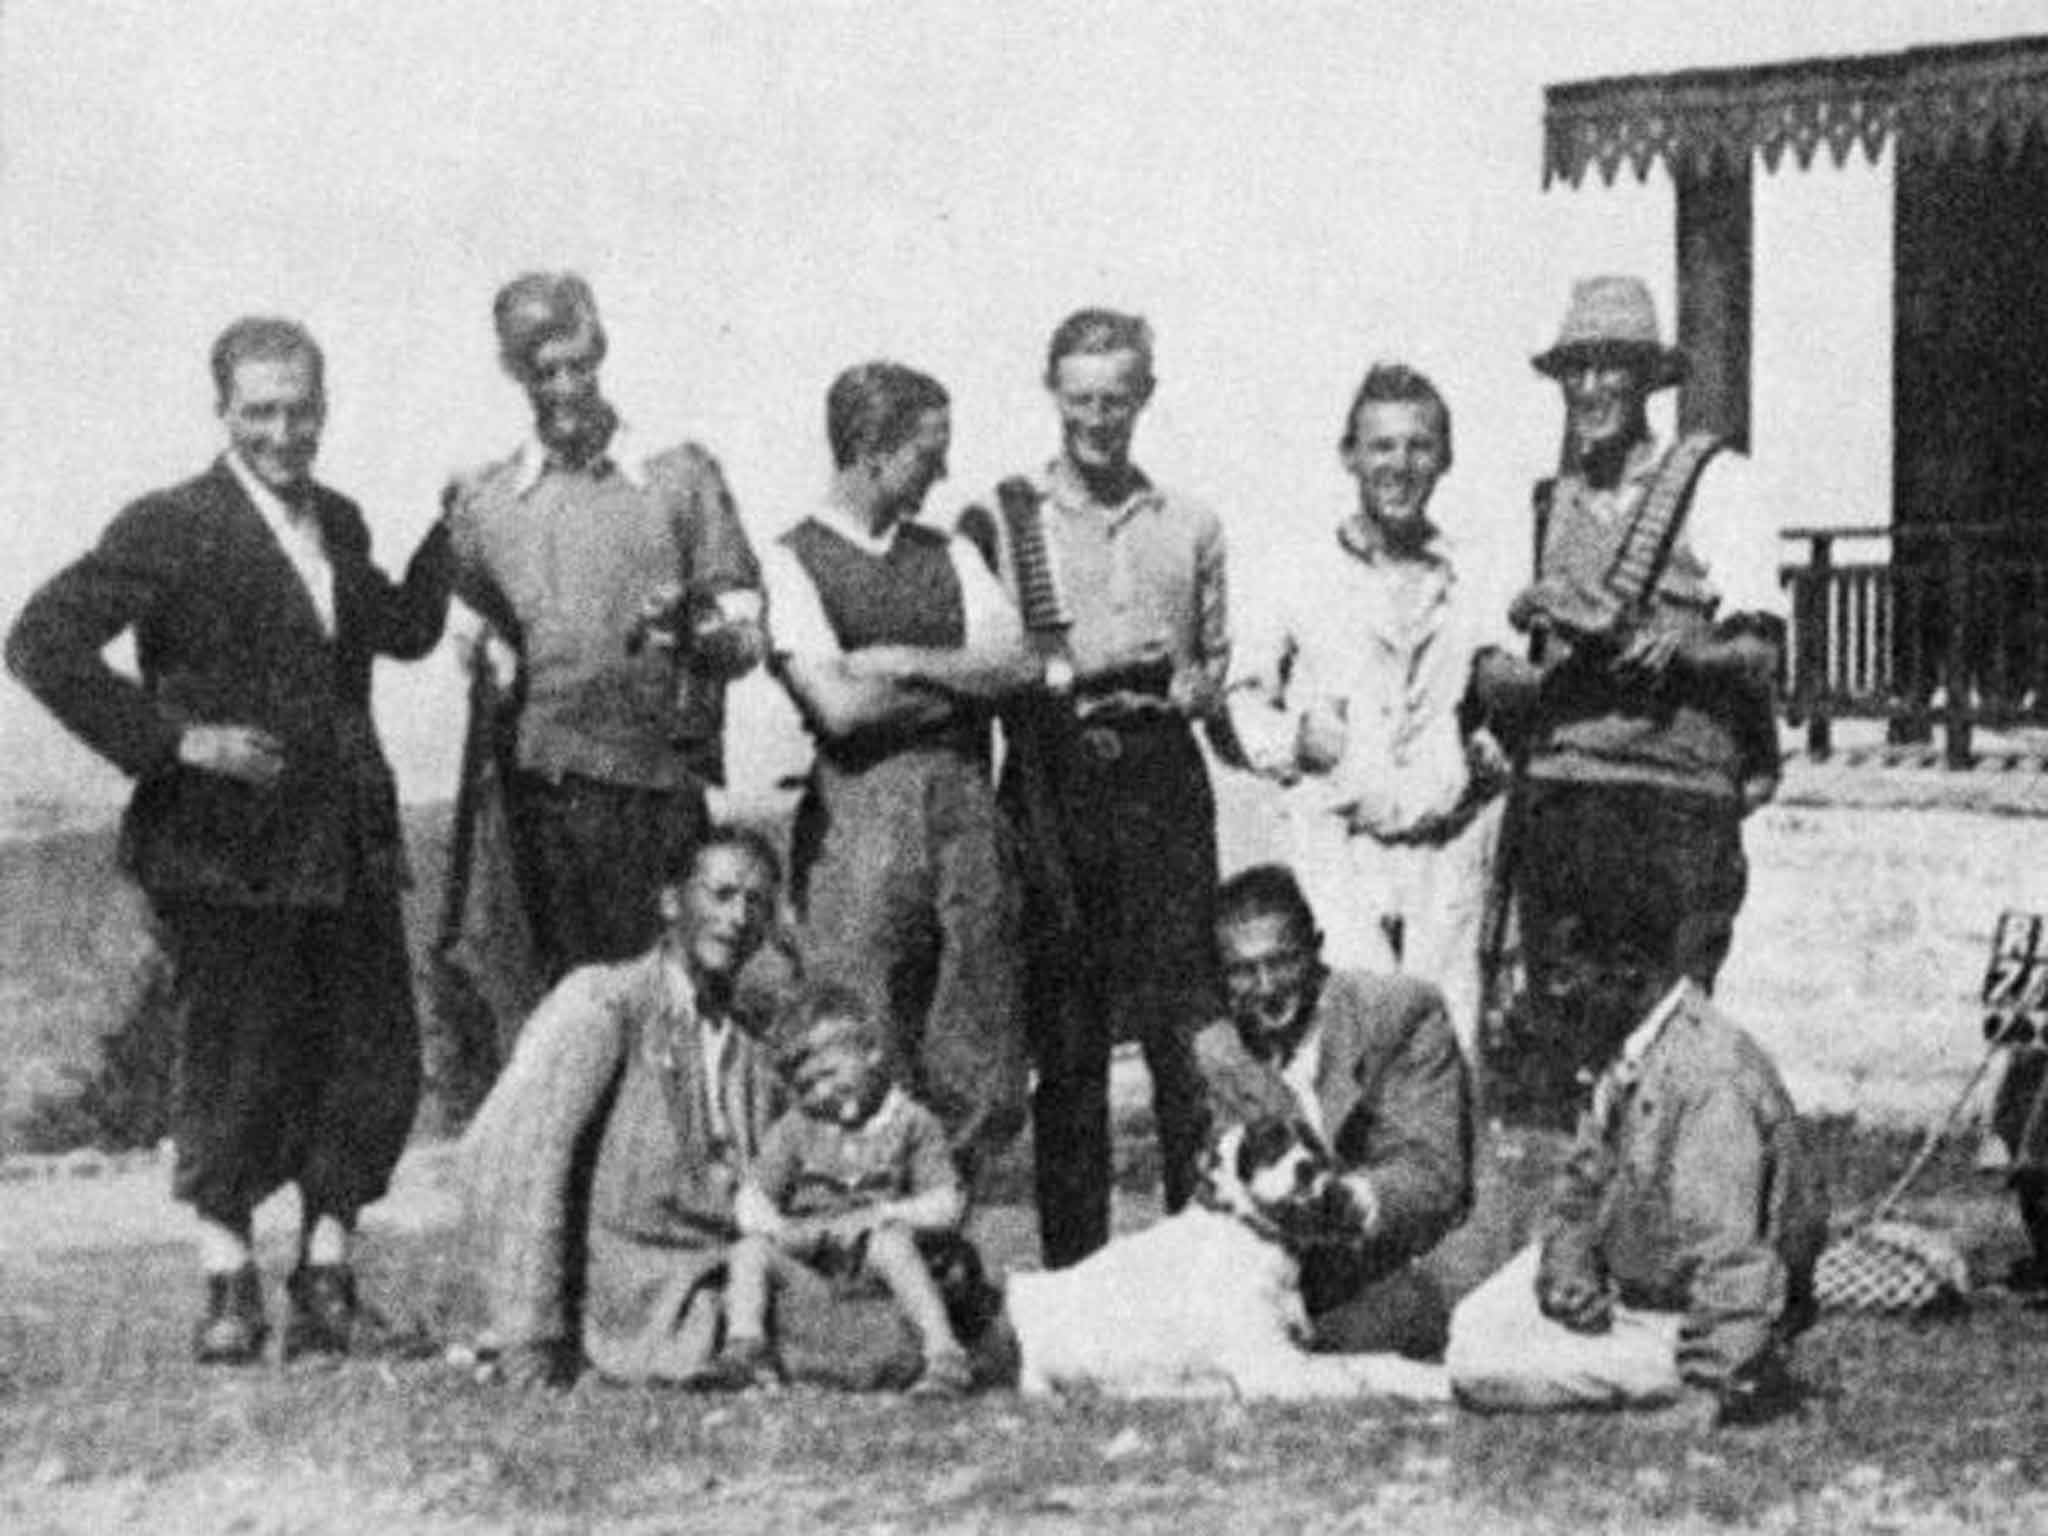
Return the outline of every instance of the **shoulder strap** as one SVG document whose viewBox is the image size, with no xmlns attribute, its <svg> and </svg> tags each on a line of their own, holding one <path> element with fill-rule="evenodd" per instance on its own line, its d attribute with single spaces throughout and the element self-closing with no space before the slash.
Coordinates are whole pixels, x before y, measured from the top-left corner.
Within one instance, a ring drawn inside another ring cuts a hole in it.
<svg viewBox="0 0 2048 1536">
<path fill-rule="evenodd" d="M 1663 575 L 1689 509 L 1699 477 L 1711 457 L 1725 445 L 1724 440 L 1710 433 L 1691 433 L 1682 438 L 1666 456 L 1628 529 L 1605 580 L 1606 587 L 1626 605 L 1637 606 L 1648 600 Z"/>
<path fill-rule="evenodd" d="M 1541 578 L 1543 557 L 1552 518 L 1557 483 L 1555 477 L 1545 477 L 1533 482 L 1531 496 L 1533 531 L 1533 543 L 1531 573 L 1533 579 Z"/>
</svg>

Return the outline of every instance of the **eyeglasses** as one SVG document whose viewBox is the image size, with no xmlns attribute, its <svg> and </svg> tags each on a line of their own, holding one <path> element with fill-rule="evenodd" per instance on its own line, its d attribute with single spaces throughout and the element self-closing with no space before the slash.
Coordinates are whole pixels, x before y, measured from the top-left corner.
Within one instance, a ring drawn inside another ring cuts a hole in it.
<svg viewBox="0 0 2048 1536">
<path fill-rule="evenodd" d="M 1250 986 L 1267 980 L 1286 981 L 1297 979 L 1314 963 L 1315 953 L 1308 949 L 1297 949 L 1240 960 L 1225 961 L 1221 967 L 1225 982 L 1242 986 Z"/>
</svg>

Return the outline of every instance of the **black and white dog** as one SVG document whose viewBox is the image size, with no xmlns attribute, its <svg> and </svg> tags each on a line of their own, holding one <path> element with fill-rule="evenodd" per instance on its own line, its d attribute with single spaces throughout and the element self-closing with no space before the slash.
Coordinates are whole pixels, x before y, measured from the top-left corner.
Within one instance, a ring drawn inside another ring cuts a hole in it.
<svg viewBox="0 0 2048 1536">
<path fill-rule="evenodd" d="M 1328 1224 L 1343 1198 L 1334 1167 L 1312 1134 L 1299 1124 L 1270 1119 L 1222 1128 L 1206 1151 L 1196 1199 L 1178 1214 L 1113 1242 L 1078 1265 L 1057 1272 L 1013 1274 L 1005 1287 L 1003 1317 L 1014 1345 L 1019 1388 L 1029 1395 L 1082 1390 L 1133 1398 L 1221 1396 L 1284 1399 L 1386 1396 L 1425 1403 L 1450 1400 L 1443 1368 L 1388 1355 L 1314 1354 L 1303 1347 L 1308 1334 L 1295 1251 Z"/>
</svg>

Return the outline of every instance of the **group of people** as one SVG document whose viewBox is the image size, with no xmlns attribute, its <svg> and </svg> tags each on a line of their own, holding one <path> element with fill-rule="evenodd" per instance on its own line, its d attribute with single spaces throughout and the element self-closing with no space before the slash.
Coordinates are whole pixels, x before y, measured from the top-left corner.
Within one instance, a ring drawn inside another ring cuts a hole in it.
<svg viewBox="0 0 2048 1536">
<path fill-rule="evenodd" d="M 1646 401 L 1684 371 L 1637 279 L 1586 279 L 1538 369 L 1563 387 L 1565 462 L 1539 490 L 1536 575 L 1508 613 L 1529 654 L 1490 643 L 1431 508 L 1452 459 L 1451 409 L 1432 381 L 1400 363 L 1370 368 L 1338 434 L 1357 502 L 1233 651 L 1219 519 L 1137 467 L 1132 439 L 1156 385 L 1152 330 L 1139 316 L 1088 308 L 1055 328 L 1044 363 L 1060 448 L 945 530 L 921 515 L 950 452 L 949 395 L 926 373 L 881 360 L 841 372 L 824 400 L 831 471 L 818 505 L 757 553 L 710 453 L 637 445 L 598 383 L 608 341 L 590 286 L 568 272 L 508 282 L 492 310 L 501 363 L 530 400 L 534 433 L 511 457 L 457 478 L 399 582 L 378 570 L 357 507 L 312 478 L 326 404 L 320 348 L 296 323 L 246 318 L 218 338 L 211 366 L 228 449 L 203 476 L 139 500 L 29 602 L 7 640 L 8 666 L 81 739 L 136 779 L 122 850 L 161 921 L 183 997 L 175 1192 L 197 1212 L 207 1293 L 194 1351 L 206 1363 L 260 1358 L 269 1331 L 249 1217 L 272 1190 L 297 1185 L 305 1230 L 287 1288 L 285 1354 L 349 1352 L 371 1324 L 349 1257 L 357 1213 L 385 1190 L 420 1095 L 419 1039 L 398 902 L 403 870 L 394 787 L 370 718 L 371 663 L 431 650 L 456 595 L 483 620 L 475 650 L 509 702 L 503 787 L 522 912 L 549 988 L 469 1133 L 480 1284 L 505 1375 L 762 1382 L 782 1367 L 768 1324 L 878 1282 L 916 1327 L 921 1392 L 961 1391 L 976 1263 L 956 1239 L 983 1175 L 1030 1120 L 1043 1262 L 1072 1265 L 1110 1237 L 1112 1046 L 1134 1038 L 1150 1073 L 1166 1210 L 1189 1199 L 1202 1141 L 1219 1119 L 1274 1111 L 1305 1122 L 1347 1172 L 1350 1237 L 1307 1260 L 1302 1282 L 1319 1348 L 1443 1350 L 1468 1401 L 1491 1406 L 1699 1397 L 1709 1417 L 1768 1384 L 1803 1307 L 1818 1228 L 1786 1097 L 1766 1057 L 1707 1000 L 1744 890 L 1740 819 L 1776 786 L 1771 689 L 1781 643 L 1772 526 L 1734 455 L 1710 437 L 1655 438 Z M 1414 1266 L 1471 1206 L 1475 1064 L 1489 1104 L 1566 1120 L 1591 1103 L 1539 1251 L 1448 1313 Z M 765 662 L 816 744 L 788 848 L 711 820 L 728 682 Z M 1211 760 L 1270 780 L 1286 858 L 1219 881 Z M 774 1018 L 741 976 L 787 911 L 802 980 Z M 1487 982 L 1516 926 L 1527 980 L 1518 1005 L 1482 1028 Z M 132 631 L 137 677 L 101 654 Z"/>
</svg>

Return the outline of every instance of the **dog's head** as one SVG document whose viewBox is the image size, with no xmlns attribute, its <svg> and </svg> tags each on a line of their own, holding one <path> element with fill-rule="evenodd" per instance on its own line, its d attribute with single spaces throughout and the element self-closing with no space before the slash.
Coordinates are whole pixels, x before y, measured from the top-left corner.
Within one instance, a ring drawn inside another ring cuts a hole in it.
<svg viewBox="0 0 2048 1536">
<path fill-rule="evenodd" d="M 1300 1121 L 1275 1116 L 1224 1126 L 1212 1137 L 1201 1164 L 1199 1194 L 1202 1203 L 1276 1235 L 1289 1234 L 1314 1225 L 1330 1204 L 1337 1168 L 1310 1129 Z"/>
</svg>

